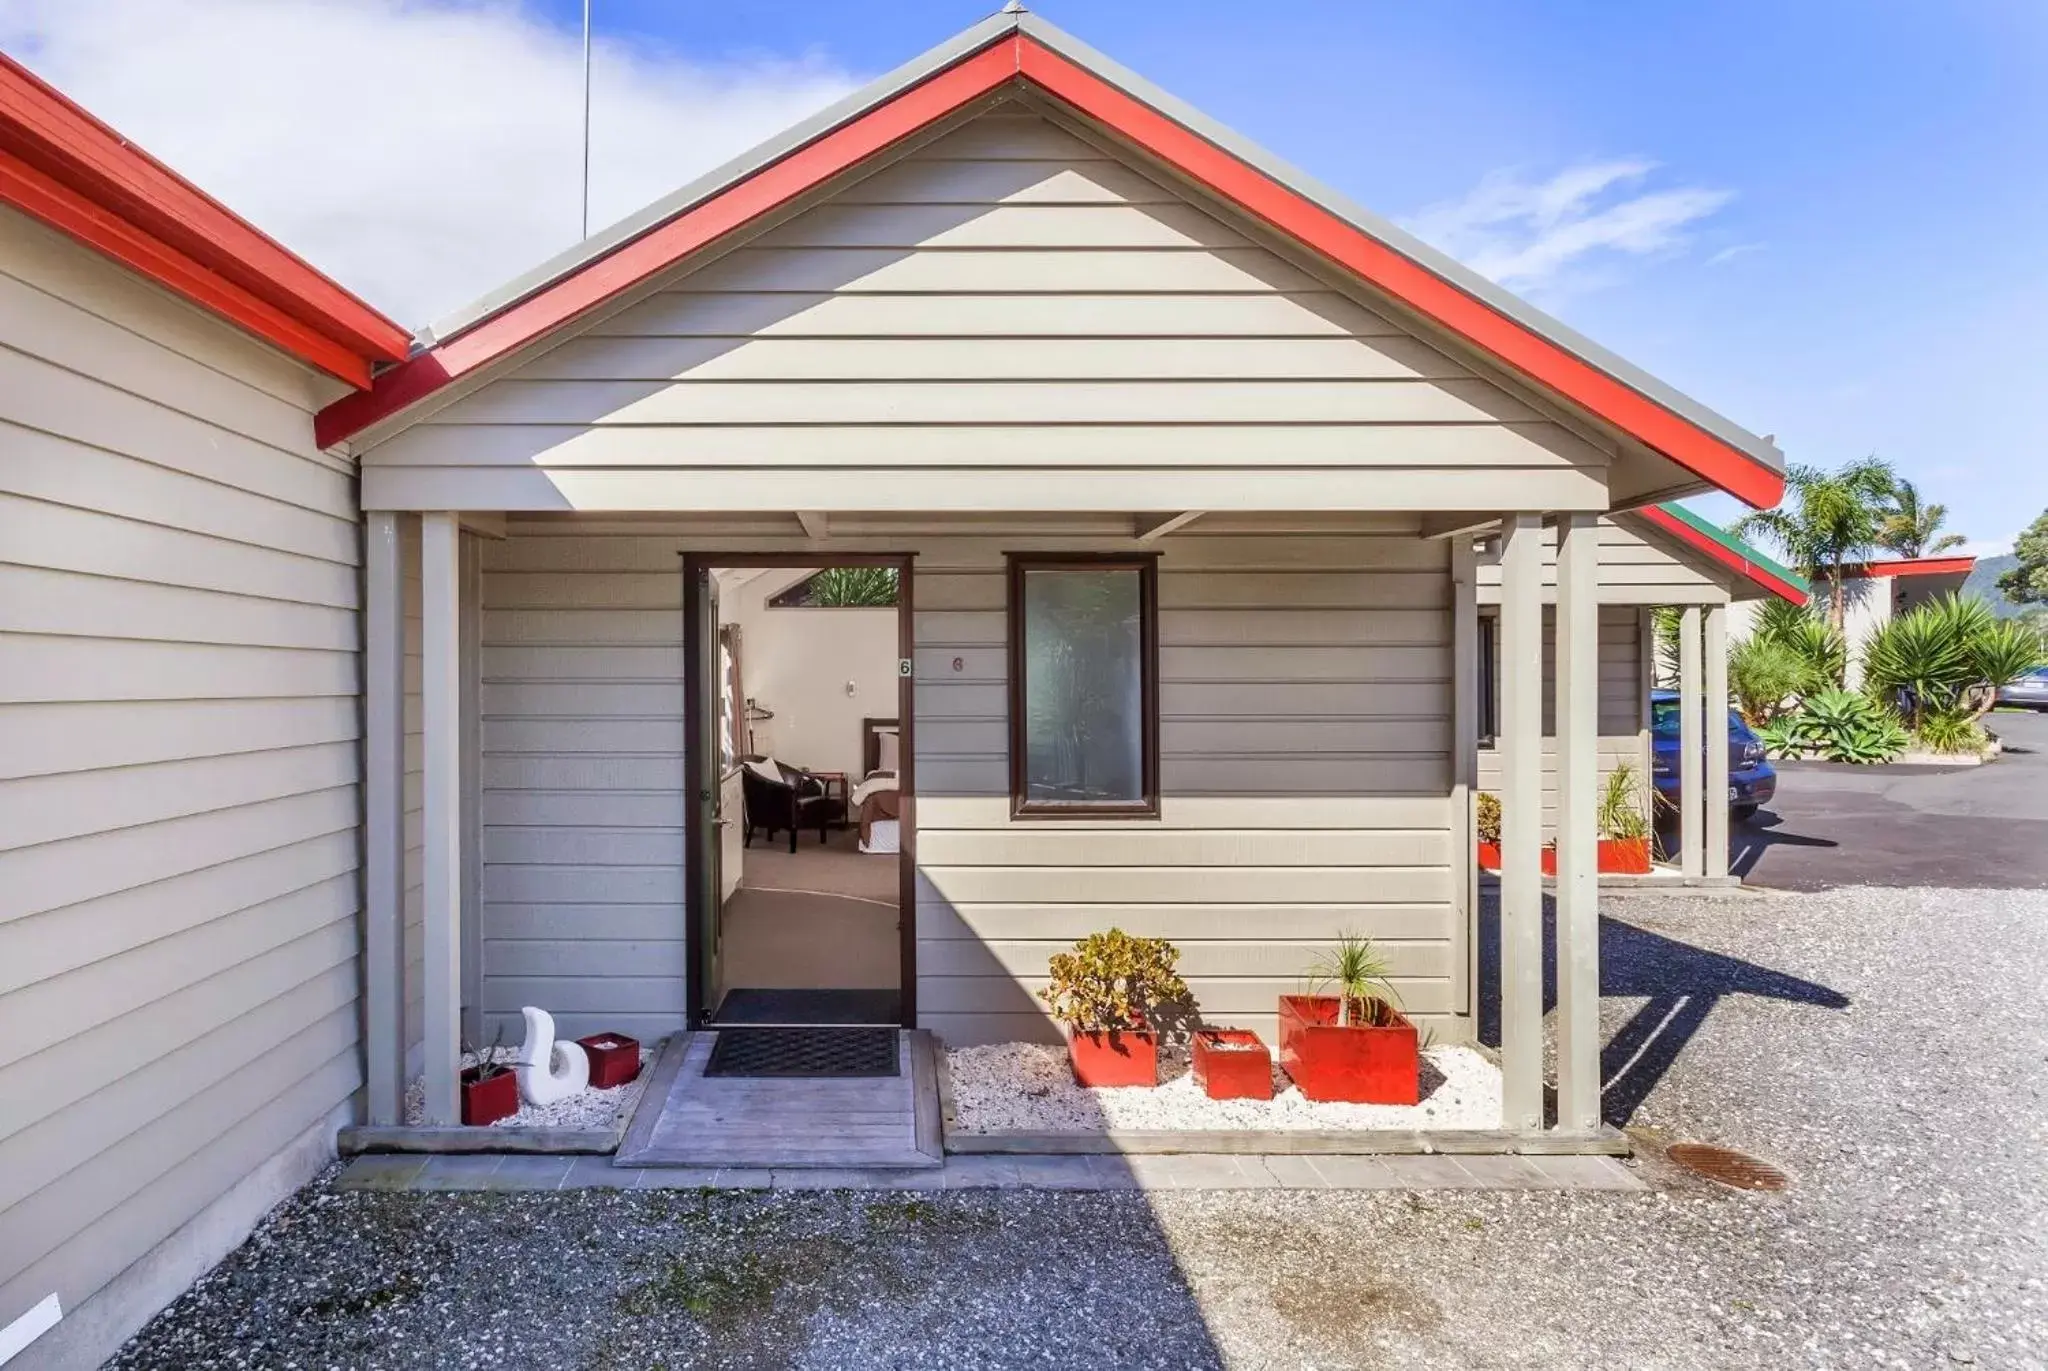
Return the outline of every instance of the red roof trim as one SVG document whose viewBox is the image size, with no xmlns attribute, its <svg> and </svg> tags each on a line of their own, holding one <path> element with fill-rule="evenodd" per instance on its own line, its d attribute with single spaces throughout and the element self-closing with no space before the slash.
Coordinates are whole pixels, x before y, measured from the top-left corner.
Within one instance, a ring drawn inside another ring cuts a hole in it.
<svg viewBox="0 0 2048 1371">
<path fill-rule="evenodd" d="M 365 386 L 372 362 L 401 360 L 410 349 L 410 334 L 128 141 L 20 65 L 0 53 L 0 199 L 316 367 Z"/>
<path fill-rule="evenodd" d="M 1782 475 L 1434 274 L 1267 175 L 1023 33 L 1011 34 L 972 54 L 664 224 L 382 377 L 369 394 L 347 397 L 322 412 L 315 432 L 323 445 L 338 442 L 570 321 L 762 212 L 774 208 L 1017 74 L 1187 175 L 1551 390 L 1752 505 L 1768 508 L 1783 495 Z"/>
<path fill-rule="evenodd" d="M 1851 577 L 1898 577 L 1967 574 L 1974 568 L 1976 560 L 1974 556 L 1888 560 L 1873 561 L 1843 567 L 1843 575 Z"/>
<path fill-rule="evenodd" d="M 1771 569 L 1743 555 L 1735 549 L 1696 528 L 1668 510 L 1657 506 L 1644 506 L 1631 512 L 1712 559 L 1796 605 L 1805 605 L 1810 597 L 1806 589 L 1787 580 Z"/>
</svg>

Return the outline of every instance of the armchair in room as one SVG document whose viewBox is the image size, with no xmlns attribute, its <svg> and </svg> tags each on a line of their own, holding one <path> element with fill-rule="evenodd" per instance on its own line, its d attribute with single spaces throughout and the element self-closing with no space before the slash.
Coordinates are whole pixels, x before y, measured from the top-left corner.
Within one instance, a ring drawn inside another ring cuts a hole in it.
<svg viewBox="0 0 2048 1371">
<path fill-rule="evenodd" d="M 742 843 L 750 846 L 756 828 L 763 829 L 771 839 L 780 831 L 788 831 L 790 852 L 797 852 L 797 830 L 816 827 L 822 844 L 827 843 L 830 826 L 845 821 L 846 807 L 844 798 L 830 794 L 825 782 L 807 772 L 769 758 L 746 758 L 742 771 L 745 829 Z"/>
</svg>

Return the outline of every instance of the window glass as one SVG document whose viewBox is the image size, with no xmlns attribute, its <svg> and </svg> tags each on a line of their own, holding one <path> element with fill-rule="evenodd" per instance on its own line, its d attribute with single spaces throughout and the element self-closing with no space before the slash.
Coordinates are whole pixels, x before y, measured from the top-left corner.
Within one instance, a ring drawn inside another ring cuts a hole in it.
<svg viewBox="0 0 2048 1371">
<path fill-rule="evenodd" d="M 1020 699 L 1023 763 L 1018 806 L 1148 806 L 1147 741 L 1147 567 L 1135 563 L 1097 566 L 1024 567 L 1018 583 L 1021 591 Z"/>
</svg>

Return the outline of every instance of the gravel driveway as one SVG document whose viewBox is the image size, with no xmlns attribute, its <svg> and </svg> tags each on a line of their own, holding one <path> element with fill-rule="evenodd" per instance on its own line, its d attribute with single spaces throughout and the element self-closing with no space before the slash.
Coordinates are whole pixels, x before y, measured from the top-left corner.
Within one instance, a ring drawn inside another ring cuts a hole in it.
<svg viewBox="0 0 2048 1371">
<path fill-rule="evenodd" d="M 2048 913 L 2040 892 L 1884 889 L 1717 900 L 1635 897 L 1609 907 L 1607 1029 L 1618 1037 L 1611 1063 L 1660 1188 L 1646 1195 L 1318 1192 L 873 1194 L 637 1192 L 437 1195 L 307 1191 L 129 1347 L 124 1367 L 1302 1367 L 2048 1367 L 2048 1130 L 2041 993 L 2048 980 Z M 1721 1141 L 1778 1162 L 1795 1180 L 1781 1196 L 1726 1191 L 1671 1171 L 1655 1157 L 1656 1139 Z"/>
</svg>

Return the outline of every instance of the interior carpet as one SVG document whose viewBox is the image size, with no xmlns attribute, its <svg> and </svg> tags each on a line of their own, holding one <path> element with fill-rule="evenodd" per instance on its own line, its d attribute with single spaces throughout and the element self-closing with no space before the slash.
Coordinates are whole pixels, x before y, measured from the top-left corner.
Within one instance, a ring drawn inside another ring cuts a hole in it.
<svg viewBox="0 0 2048 1371">
<path fill-rule="evenodd" d="M 737 988 L 727 991 L 711 1021 L 712 1028 L 725 1025 L 772 1026 L 849 1025 L 896 1026 L 900 1020 L 900 997 L 895 990 L 827 989 L 767 989 Z"/>
<path fill-rule="evenodd" d="M 898 1029 L 854 1026 L 819 1028 L 720 1028 L 704 1073 L 708 1077 L 805 1078 L 899 1076 Z"/>
</svg>

